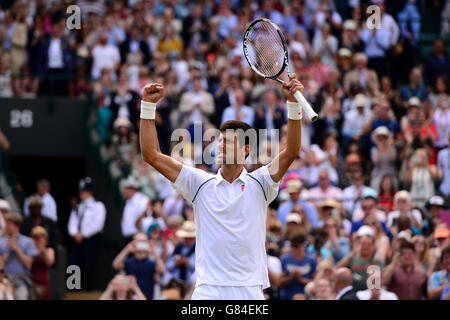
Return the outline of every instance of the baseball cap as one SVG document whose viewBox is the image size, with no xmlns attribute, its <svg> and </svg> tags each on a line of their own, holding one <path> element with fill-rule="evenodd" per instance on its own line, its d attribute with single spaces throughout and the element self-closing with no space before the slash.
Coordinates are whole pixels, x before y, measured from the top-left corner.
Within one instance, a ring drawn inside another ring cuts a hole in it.
<svg viewBox="0 0 450 320">
<path fill-rule="evenodd" d="M 389 137 L 391 134 L 389 130 L 386 126 L 379 126 L 372 132 L 371 137 L 372 141 L 376 142 L 376 137 L 380 135 Z"/>
<path fill-rule="evenodd" d="M 365 199 L 372 198 L 376 200 L 378 199 L 378 195 L 376 191 L 372 189 L 368 189 L 364 191 L 362 195 L 362 199 Z"/>
<path fill-rule="evenodd" d="M 411 236 L 409 232 L 405 230 L 401 231 L 400 231 L 397 236 L 397 239 L 403 239 L 409 242 L 411 241 Z"/>
<path fill-rule="evenodd" d="M 365 95 L 360 93 L 355 96 L 354 103 L 356 107 L 360 106 L 365 107 L 367 102 L 367 99 Z"/>
<path fill-rule="evenodd" d="M 340 203 L 333 199 L 329 198 L 325 200 L 322 206 L 324 208 L 328 207 L 331 208 L 338 208 L 340 207 Z"/>
<path fill-rule="evenodd" d="M 364 225 L 360 227 L 357 232 L 357 237 L 368 236 L 375 238 L 375 233 L 373 229 L 370 226 Z"/>
<path fill-rule="evenodd" d="M 300 191 L 302 187 L 302 183 L 301 180 L 297 179 L 291 179 L 293 180 L 289 180 L 286 184 L 286 189 L 288 193 L 300 192 L 298 191 Z"/>
<path fill-rule="evenodd" d="M 348 58 L 352 56 L 352 55 L 351 51 L 347 48 L 340 48 L 338 52 L 338 56 L 344 58 Z"/>
<path fill-rule="evenodd" d="M 301 224 L 302 220 L 300 216 L 296 213 L 291 213 L 287 216 L 286 220 L 286 223 L 288 223 L 292 222 L 297 224 Z"/>
<path fill-rule="evenodd" d="M 0 210 L 10 211 L 11 209 L 10 205 L 9 204 L 6 200 L 2 199 L 0 199 Z"/>
<path fill-rule="evenodd" d="M 92 178 L 88 177 L 86 177 L 81 180 L 80 179 L 79 186 L 79 191 L 93 191 L 93 185 Z"/>
<path fill-rule="evenodd" d="M 444 205 L 444 201 L 442 197 L 435 195 L 436 196 L 432 196 L 429 200 L 429 205 L 441 206 L 442 208 Z"/>
<path fill-rule="evenodd" d="M 403 199 L 410 203 L 411 199 L 411 196 L 409 192 L 405 190 L 401 190 L 397 192 L 394 197 L 394 203 L 396 203 L 399 201 L 397 200 Z"/>
<path fill-rule="evenodd" d="M 449 237 L 450 235 L 450 230 L 446 228 L 442 227 L 441 228 L 437 228 L 434 233 L 434 237 L 435 239 L 444 238 L 444 239 Z"/>
<path fill-rule="evenodd" d="M 420 106 L 421 103 L 420 102 L 419 98 L 418 98 L 414 96 L 412 97 L 408 100 L 408 105 L 411 106 Z"/>
<path fill-rule="evenodd" d="M 343 24 L 343 29 L 346 30 L 356 30 L 357 26 L 355 21 L 350 19 L 349 20 L 345 20 Z"/>
</svg>

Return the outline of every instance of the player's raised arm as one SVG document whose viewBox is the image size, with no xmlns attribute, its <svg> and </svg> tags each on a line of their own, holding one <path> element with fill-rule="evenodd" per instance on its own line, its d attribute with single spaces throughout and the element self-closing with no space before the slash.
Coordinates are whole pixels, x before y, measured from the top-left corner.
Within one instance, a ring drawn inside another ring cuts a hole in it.
<svg viewBox="0 0 450 320">
<path fill-rule="evenodd" d="M 155 123 L 155 118 L 156 104 L 164 95 L 164 88 L 162 84 L 152 83 L 144 87 L 144 91 L 142 96 L 141 109 L 140 132 L 140 143 L 142 154 L 144 161 L 151 165 L 159 172 L 172 182 L 176 182 L 175 181 L 182 168 L 182 163 L 171 157 L 163 154 L 160 150 Z"/>
<path fill-rule="evenodd" d="M 292 163 L 298 155 L 301 147 L 301 128 L 302 110 L 300 105 L 294 96 L 294 93 L 298 90 L 303 93 L 304 87 L 296 78 L 295 73 L 291 74 L 289 82 L 282 83 L 282 90 L 288 100 L 287 105 L 288 110 L 287 141 L 287 147 L 283 150 L 273 159 L 269 165 L 269 172 L 272 180 L 276 182 L 280 181 Z"/>
</svg>

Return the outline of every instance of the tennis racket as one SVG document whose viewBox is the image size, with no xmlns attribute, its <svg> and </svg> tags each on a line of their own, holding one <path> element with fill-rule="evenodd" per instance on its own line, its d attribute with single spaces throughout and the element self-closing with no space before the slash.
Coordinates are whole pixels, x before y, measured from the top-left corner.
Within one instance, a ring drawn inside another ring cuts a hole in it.
<svg viewBox="0 0 450 320">
<path fill-rule="evenodd" d="M 283 84 L 284 82 L 278 78 L 282 74 L 285 69 L 289 77 L 291 73 L 288 58 L 287 44 L 281 31 L 277 25 L 270 20 L 265 18 L 255 20 L 251 23 L 244 34 L 243 47 L 245 57 L 253 71 L 262 77 L 272 79 Z M 317 113 L 313 110 L 311 106 L 300 91 L 296 91 L 294 95 L 301 106 L 303 111 L 311 122 L 318 119 Z"/>
</svg>

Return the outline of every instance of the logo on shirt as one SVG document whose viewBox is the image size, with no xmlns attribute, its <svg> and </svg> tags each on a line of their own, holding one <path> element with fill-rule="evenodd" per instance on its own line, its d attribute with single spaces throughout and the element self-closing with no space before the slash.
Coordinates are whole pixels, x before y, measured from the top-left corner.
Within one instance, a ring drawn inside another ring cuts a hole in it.
<svg viewBox="0 0 450 320">
<path fill-rule="evenodd" d="M 245 187 L 245 186 L 243 183 L 241 186 L 242 193 L 244 191 Z"/>
</svg>

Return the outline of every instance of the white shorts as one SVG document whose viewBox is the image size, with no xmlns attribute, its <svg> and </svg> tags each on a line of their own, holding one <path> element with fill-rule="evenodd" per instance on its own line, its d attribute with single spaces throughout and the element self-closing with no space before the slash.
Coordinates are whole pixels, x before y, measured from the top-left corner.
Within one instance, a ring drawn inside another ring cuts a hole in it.
<svg viewBox="0 0 450 320">
<path fill-rule="evenodd" d="M 229 286 L 221 286 L 201 284 L 196 287 L 192 295 L 191 300 L 265 300 L 263 292 L 262 286 L 249 286 L 245 287 Z"/>
</svg>

